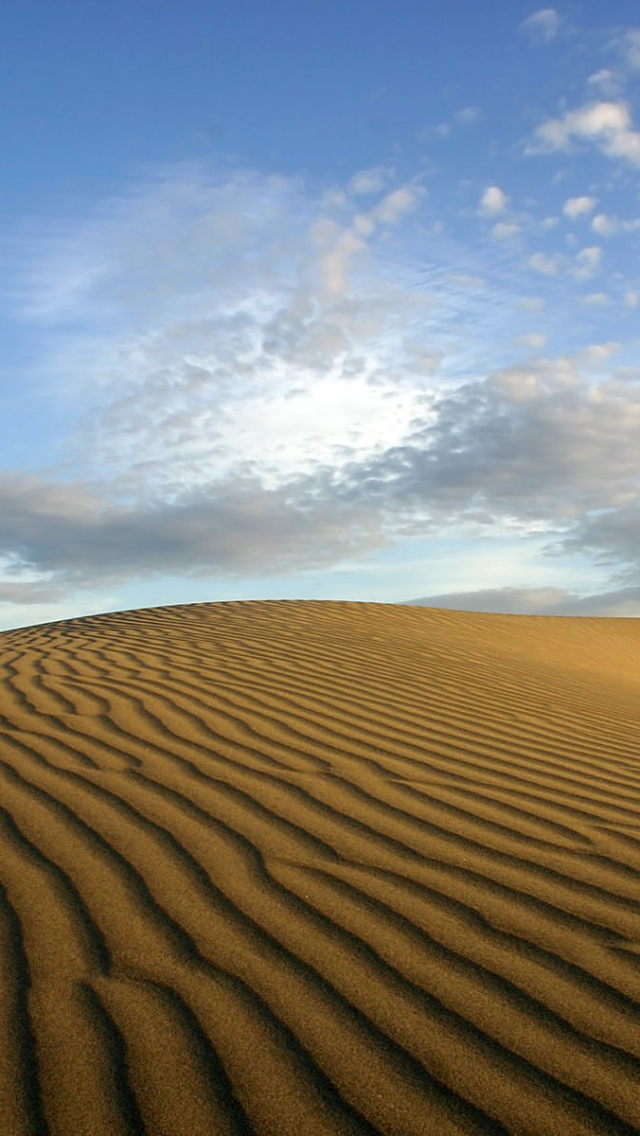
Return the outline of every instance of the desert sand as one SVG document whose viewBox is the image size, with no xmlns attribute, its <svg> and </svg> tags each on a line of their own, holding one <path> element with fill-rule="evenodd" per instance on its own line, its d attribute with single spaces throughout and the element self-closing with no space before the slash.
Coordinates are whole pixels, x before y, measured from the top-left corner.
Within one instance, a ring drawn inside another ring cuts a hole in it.
<svg viewBox="0 0 640 1136">
<path fill-rule="evenodd" d="M 334 1136 L 512 1133 L 551 1136 L 640 1133 L 640 620 L 483 615 L 381 604 L 288 601 L 205 604 L 106 614 L 0 634 L 0 1133 L 4 1136 Z"/>
</svg>

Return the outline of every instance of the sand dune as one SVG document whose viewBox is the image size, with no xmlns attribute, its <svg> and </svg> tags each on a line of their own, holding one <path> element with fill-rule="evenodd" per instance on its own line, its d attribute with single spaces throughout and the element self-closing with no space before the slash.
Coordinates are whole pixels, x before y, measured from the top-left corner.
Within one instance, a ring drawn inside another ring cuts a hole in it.
<svg viewBox="0 0 640 1136">
<path fill-rule="evenodd" d="M 478 615 L 389 605 L 313 602 L 257 602 L 196 605 L 104 615 L 3 633 L 0 637 L 0 1024 L 0 1133 L 5 1136 L 188 1136 L 512 1133 L 551 1136 L 640 1133 L 640 620 Z"/>
</svg>

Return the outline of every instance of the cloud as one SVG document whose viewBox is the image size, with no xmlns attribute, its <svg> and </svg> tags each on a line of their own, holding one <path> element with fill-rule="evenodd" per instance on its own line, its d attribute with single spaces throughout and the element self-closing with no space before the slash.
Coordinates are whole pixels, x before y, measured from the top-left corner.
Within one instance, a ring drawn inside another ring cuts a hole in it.
<svg viewBox="0 0 640 1136">
<path fill-rule="evenodd" d="M 611 236 L 616 234 L 619 230 L 620 226 L 617 220 L 602 213 L 593 217 L 591 224 L 592 229 L 601 236 Z"/>
<path fill-rule="evenodd" d="M 549 530 L 551 548 L 595 511 L 618 508 L 640 491 L 636 453 L 640 446 L 640 384 L 606 377 L 596 386 L 571 357 L 537 359 L 497 370 L 482 381 L 469 383 L 432 402 L 430 416 L 403 444 L 346 470 L 341 491 L 357 499 L 380 500 L 398 517 L 405 511 L 425 512 L 434 525 L 467 519 L 486 527 L 508 519 L 524 532 L 541 523 Z"/>
<path fill-rule="evenodd" d="M 474 105 L 470 105 L 457 111 L 455 117 L 460 124 L 465 126 L 470 125 L 478 121 L 482 116 L 482 112 L 480 108 Z"/>
<path fill-rule="evenodd" d="M 528 36 L 532 43 L 547 43 L 554 39 L 558 33 L 560 22 L 559 12 L 552 8 L 539 9 L 520 24 L 520 30 Z"/>
<path fill-rule="evenodd" d="M 603 292 L 593 292 L 595 293 L 590 293 L 584 297 L 584 302 L 589 305 L 603 307 L 611 305 L 613 302 L 610 296 Z"/>
<path fill-rule="evenodd" d="M 498 222 L 491 228 L 491 234 L 494 239 L 501 240 L 505 240 L 510 239 L 515 236 L 520 232 L 520 226 L 515 223 Z"/>
<path fill-rule="evenodd" d="M 610 46 L 620 54 L 624 68 L 633 73 L 640 71 L 640 28 L 628 28 L 613 38 Z"/>
<path fill-rule="evenodd" d="M 640 585 L 587 595 L 557 587 L 510 587 L 438 594 L 404 602 L 411 605 L 489 613 L 520 614 L 555 616 L 640 617 Z"/>
<path fill-rule="evenodd" d="M 132 577 L 179 574 L 250 573 L 298 567 L 328 565 L 360 547 L 384 543 L 377 518 L 366 507 L 315 500 L 303 481 L 278 490 L 267 490 L 256 478 L 236 478 L 191 490 L 170 501 L 151 500 L 130 505 L 118 505 L 81 484 L 53 485 L 42 478 L 0 476 L 0 554 L 18 557 L 31 573 L 46 577 L 33 585 L 36 602 L 59 595 L 61 585 L 91 586 L 117 583 Z M 16 599 L 16 588 L 5 582 L 6 598 Z"/>
<path fill-rule="evenodd" d="M 486 188 L 482 194 L 479 206 L 478 211 L 481 216 L 491 217 L 504 211 L 508 201 L 507 195 L 497 186 L 493 185 Z"/>
<path fill-rule="evenodd" d="M 594 87 L 598 87 L 605 96 L 612 98 L 616 98 L 621 94 L 623 87 L 623 82 L 622 77 L 610 69 L 602 69 L 590 76 L 587 81 L 588 85 Z"/>
<path fill-rule="evenodd" d="M 616 341 L 609 341 L 609 342 L 590 345 L 580 351 L 579 356 L 580 362 L 584 362 L 597 365 L 607 361 L 620 350 L 621 344 Z"/>
<path fill-rule="evenodd" d="M 538 324 L 514 346 L 513 305 L 538 312 L 544 297 L 522 295 L 520 274 L 500 294 L 490 268 L 507 253 L 489 244 L 483 260 L 430 234 L 418 269 L 403 254 L 421 228 L 404 222 L 429 202 L 418 186 L 387 184 L 364 205 L 346 192 L 315 196 L 294 179 L 180 168 L 175 174 L 135 187 L 90 218 L 74 218 L 38 247 L 26 245 L 27 286 L 21 280 L 19 300 L 30 328 L 47 327 L 47 370 L 69 384 L 79 409 L 75 435 L 65 445 L 65 466 L 46 475 L 0 474 L 0 552 L 9 568 L 2 573 L 5 603 L 33 592 L 44 604 L 74 589 L 108 589 L 125 580 L 161 575 L 264 573 L 326 566 L 410 536 L 454 530 L 516 533 L 524 541 L 543 536 L 556 551 L 581 535 L 593 511 L 624 508 L 639 486 L 640 394 L 634 375 L 616 379 L 609 371 L 610 344 L 593 344 L 557 358 L 530 358 L 545 347 Z M 68 323 L 66 272 L 77 281 L 76 261 L 87 270 L 75 293 L 80 329 Z M 572 265 L 568 258 L 538 253 L 530 264 L 545 276 Z M 511 365 L 485 370 L 498 342 Z M 592 253 L 577 264 L 596 265 Z"/>
<path fill-rule="evenodd" d="M 516 337 L 515 342 L 520 345 L 538 350 L 544 348 L 547 343 L 547 336 L 543 333 L 530 332 Z"/>
<path fill-rule="evenodd" d="M 563 206 L 563 211 L 564 215 L 572 219 L 585 215 L 592 211 L 598 200 L 594 197 L 584 195 L 567 199 Z"/>
<path fill-rule="evenodd" d="M 602 256 L 602 247 L 594 246 L 584 248 L 575 256 L 575 266 L 573 270 L 573 274 L 577 280 L 583 280 L 591 278 L 600 268 Z"/>
<path fill-rule="evenodd" d="M 517 307 L 522 310 L 530 312 L 539 312 L 545 308 L 546 301 L 541 297 L 522 297 L 517 303 Z"/>
<path fill-rule="evenodd" d="M 390 225 L 396 225 L 405 214 L 414 210 L 419 203 L 423 192 L 421 188 L 416 186 L 403 186 L 386 195 L 372 211 L 372 217 L 379 222 Z"/>
<path fill-rule="evenodd" d="M 266 486 L 261 463 L 169 492 L 147 491 L 136 499 L 117 497 L 112 483 L 52 482 L 50 478 L 7 474 L 0 476 L 0 553 L 14 565 L 13 578 L 29 572 L 35 589 L 103 588 L 127 579 L 163 575 L 251 574 L 328 566 L 414 533 L 429 534 L 466 526 L 467 532 L 508 530 L 523 537 L 546 535 L 549 554 L 569 554 L 598 547 L 621 571 L 632 553 L 638 560 L 638 525 L 630 503 L 640 497 L 637 455 L 640 450 L 640 382 L 611 378 L 606 367 L 618 344 L 593 344 L 579 357 L 539 358 L 505 367 L 451 390 L 433 391 L 406 423 L 397 444 L 384 444 L 370 451 L 353 449 L 344 462 L 313 463 L 305 473 L 294 468 L 276 484 Z M 613 518 L 604 528 L 597 519 L 605 512 Z M 601 381 L 594 382 L 593 367 L 603 369 Z"/>
<path fill-rule="evenodd" d="M 486 285 L 486 281 L 484 277 L 465 273 L 456 273 L 447 277 L 447 282 L 452 284 L 461 289 L 473 291 L 481 291 L 485 289 Z"/>
<path fill-rule="evenodd" d="M 362 196 L 371 195 L 381 192 L 384 187 L 388 182 L 393 173 L 389 168 L 379 166 L 360 171 L 351 177 L 347 185 L 347 189 L 349 193 L 355 196 L 364 195 Z"/>
<path fill-rule="evenodd" d="M 318 246 L 322 250 L 319 262 L 324 286 L 329 297 L 334 300 L 344 297 L 349 289 L 349 280 L 352 263 L 357 254 L 365 252 L 368 247 L 363 235 L 358 231 L 357 218 L 354 230 L 346 229 L 334 222 L 322 220 L 313 227 L 312 234 Z"/>
<path fill-rule="evenodd" d="M 528 155 L 559 151 L 569 151 L 574 140 L 590 142 L 608 157 L 626 160 L 634 165 L 640 165 L 640 133 L 633 129 L 630 111 L 624 102 L 591 102 L 573 111 L 568 111 L 560 118 L 549 119 L 535 129 L 533 141 L 524 150 Z"/>
<path fill-rule="evenodd" d="M 548 276 L 554 276 L 558 274 L 562 261 L 561 255 L 557 254 L 550 256 L 539 252 L 532 255 L 529 259 L 528 264 L 535 272 Z"/>
<path fill-rule="evenodd" d="M 586 551 L 596 556 L 598 563 L 612 570 L 612 581 L 625 588 L 631 588 L 635 592 L 640 581 L 640 494 L 630 495 L 630 501 L 615 508 L 603 509 L 581 518 L 574 530 L 562 540 L 560 550 L 569 553 L 577 549 L 584 553 Z"/>
</svg>

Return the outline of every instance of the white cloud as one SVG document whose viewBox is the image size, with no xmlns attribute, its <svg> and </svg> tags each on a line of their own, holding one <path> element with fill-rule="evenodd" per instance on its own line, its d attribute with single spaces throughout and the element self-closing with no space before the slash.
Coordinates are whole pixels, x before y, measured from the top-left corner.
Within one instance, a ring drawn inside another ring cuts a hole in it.
<svg viewBox="0 0 640 1136">
<path fill-rule="evenodd" d="M 640 71 L 640 28 L 628 28 L 613 39 L 612 45 L 621 55 L 624 66 L 629 70 L 633 72 Z"/>
<path fill-rule="evenodd" d="M 504 211 L 508 201 L 507 195 L 497 186 L 493 185 L 486 188 L 481 197 L 478 211 L 481 215 L 490 217 L 495 215 Z"/>
<path fill-rule="evenodd" d="M 541 349 L 545 347 L 547 343 L 547 338 L 546 334 L 533 332 L 518 336 L 515 340 L 516 344 L 535 349 Z"/>
<path fill-rule="evenodd" d="M 509 239 L 517 235 L 520 230 L 520 226 L 515 223 L 498 222 L 491 228 L 491 234 L 494 239 L 501 240 Z"/>
<path fill-rule="evenodd" d="M 459 288 L 467 290 L 483 290 L 486 286 L 486 282 L 485 278 L 477 275 L 462 273 L 448 275 L 447 281 Z"/>
<path fill-rule="evenodd" d="M 530 257 L 528 262 L 530 267 L 535 271 L 543 275 L 550 276 L 557 275 L 560 269 L 561 262 L 561 257 L 557 254 L 550 256 L 539 252 L 534 254 Z"/>
<path fill-rule="evenodd" d="M 602 69 L 588 77 L 587 84 L 593 87 L 598 87 L 605 96 L 612 98 L 619 96 L 623 88 L 623 83 L 620 76 L 615 72 L 609 69 Z"/>
<path fill-rule="evenodd" d="M 628 290 L 625 294 L 624 302 L 627 307 L 635 308 L 640 302 L 640 292 L 633 290 Z"/>
<path fill-rule="evenodd" d="M 560 22 L 559 12 L 552 8 L 545 8 L 535 12 L 521 23 L 520 29 L 527 34 L 533 43 L 546 43 L 554 39 L 558 33 Z"/>
<path fill-rule="evenodd" d="M 529 155 L 557 151 L 568 151 L 574 139 L 593 143 L 607 157 L 624 159 L 635 165 L 640 165 L 640 133 L 633 129 L 630 111 L 625 103 L 608 101 L 586 104 L 575 110 L 566 112 L 562 118 L 549 119 L 535 129 L 533 142 L 526 147 L 525 153 Z"/>
<path fill-rule="evenodd" d="M 585 215 L 592 211 L 597 202 L 597 198 L 590 196 L 585 195 L 567 199 L 563 206 L 563 211 L 564 215 L 572 219 Z"/>
<path fill-rule="evenodd" d="M 620 226 L 616 218 L 613 218 L 605 214 L 601 213 L 593 217 L 591 224 L 592 230 L 602 236 L 612 236 L 619 232 Z"/>
<path fill-rule="evenodd" d="M 323 224 L 322 222 L 312 228 L 312 234 L 322 252 L 319 261 L 325 289 L 330 300 L 337 301 L 344 297 L 348 291 L 350 270 L 355 256 L 359 253 L 365 252 L 368 247 L 364 239 L 355 232 L 339 227 L 333 223 Z"/>
<path fill-rule="evenodd" d="M 584 299 L 584 302 L 593 306 L 608 306 L 612 304 L 612 300 L 610 296 L 603 292 L 589 293 Z"/>
<path fill-rule="evenodd" d="M 456 112 L 456 120 L 462 125 L 471 125 L 480 119 L 482 114 L 481 109 L 476 106 L 470 105 Z"/>
<path fill-rule="evenodd" d="M 581 350 L 579 356 L 580 362 L 584 362 L 590 365 L 599 365 L 608 361 L 619 351 L 621 346 L 620 342 L 614 341 L 610 341 L 604 343 L 592 344 Z"/>
<path fill-rule="evenodd" d="M 374 167 L 359 172 L 352 176 L 347 185 L 347 189 L 349 193 L 355 196 L 363 195 L 362 196 L 375 194 L 381 192 L 384 187 L 388 182 L 393 172 L 386 167 Z"/>
<path fill-rule="evenodd" d="M 403 186 L 385 196 L 372 212 L 372 218 L 385 224 L 394 225 L 407 213 L 415 209 L 419 203 L 424 192 L 421 187 L 413 186 Z"/>
<path fill-rule="evenodd" d="M 590 278 L 599 270 L 602 257 L 602 248 L 595 246 L 591 246 L 582 249 L 575 257 L 575 266 L 573 270 L 573 274 L 577 280 L 582 280 Z"/>
<path fill-rule="evenodd" d="M 635 586 L 598 593 L 581 593 L 568 589 L 555 586 L 508 587 L 488 588 L 474 591 L 441 593 L 405 602 L 412 605 L 491 613 L 567 616 L 640 617 L 640 587 Z"/>
<path fill-rule="evenodd" d="M 432 235 L 418 249 L 429 253 L 415 273 L 404 252 L 420 228 L 401 228 L 421 198 L 414 185 L 386 187 L 370 203 L 340 195 L 314 198 L 297 180 L 192 170 L 142 186 L 102 211 L 98 227 L 71 217 L 55 258 L 45 239 L 45 289 L 32 248 L 27 259 L 37 296 L 58 320 L 61 348 L 54 370 L 75 373 L 84 416 L 75 433 L 77 479 L 61 487 L 48 478 L 0 477 L 0 554 L 21 551 L 40 575 L 32 591 L 43 603 L 68 585 L 110 589 L 111 581 L 162 572 L 206 574 L 247 571 L 258 561 L 265 571 L 334 563 L 351 552 L 380 546 L 400 533 L 439 531 L 448 524 L 509 524 L 526 534 L 543 525 L 569 532 L 593 508 L 616 507 L 638 482 L 640 401 L 634 376 L 615 382 L 607 372 L 616 330 L 602 330 L 603 341 L 558 359 L 536 358 L 565 317 L 564 288 L 550 288 L 548 325 L 513 311 L 540 312 L 543 296 L 517 296 L 528 287 L 545 292 L 546 279 L 527 277 L 517 264 L 502 295 L 490 272 L 510 259 L 507 251 L 485 243 L 477 256 L 447 240 L 438 269 L 425 263 L 441 254 Z M 80 240 L 79 263 L 87 270 L 75 300 L 92 332 L 69 327 L 63 280 L 69 248 L 79 251 L 70 236 Z M 600 254 L 583 248 L 576 259 L 538 252 L 528 264 L 545 278 L 569 267 L 596 269 Z M 502 357 L 518 363 L 487 375 L 482 360 L 495 358 L 498 341 Z M 5 580 L 6 595 L 15 599 L 24 577 Z M 605 293 L 592 293 L 586 303 L 607 303 Z M 584 310 L 576 333 L 593 322 Z"/>
<path fill-rule="evenodd" d="M 523 310 L 531 312 L 538 312 L 544 309 L 546 302 L 543 297 L 524 297 L 517 302 L 517 307 Z"/>
</svg>

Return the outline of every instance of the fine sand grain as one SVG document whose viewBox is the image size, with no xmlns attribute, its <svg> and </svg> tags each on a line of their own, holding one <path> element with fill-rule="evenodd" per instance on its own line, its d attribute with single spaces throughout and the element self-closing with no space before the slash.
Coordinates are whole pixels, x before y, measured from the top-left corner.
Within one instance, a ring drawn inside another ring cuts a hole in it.
<svg viewBox="0 0 640 1136">
<path fill-rule="evenodd" d="M 479 615 L 390 605 L 317 602 L 240 602 L 113 613 L 0 634 L 0 1135 L 5 1136 L 339 1136 L 507 1133 L 553 1136 L 640 1133 L 640 620 Z"/>
</svg>

